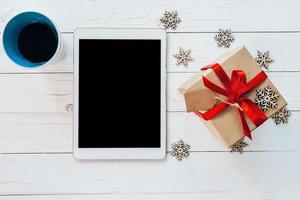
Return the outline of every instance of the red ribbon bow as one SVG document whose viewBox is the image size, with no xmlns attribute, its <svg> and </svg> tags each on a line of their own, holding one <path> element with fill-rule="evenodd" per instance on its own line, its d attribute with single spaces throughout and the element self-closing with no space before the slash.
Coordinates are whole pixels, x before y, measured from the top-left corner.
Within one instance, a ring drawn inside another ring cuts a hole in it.
<svg viewBox="0 0 300 200">
<path fill-rule="evenodd" d="M 221 66 L 217 63 L 203 67 L 201 70 L 206 71 L 204 70 L 212 69 L 226 89 L 224 89 L 216 85 L 203 76 L 203 81 L 205 86 L 210 89 L 214 91 L 227 97 L 226 102 L 223 102 L 210 109 L 204 113 L 198 112 L 194 112 L 199 116 L 205 120 L 210 120 L 212 119 L 222 112 L 231 104 L 237 103 L 241 109 L 238 109 L 243 127 L 243 131 L 244 135 L 251 139 L 252 137 L 247 123 L 244 114 L 257 126 L 261 125 L 267 118 L 264 112 L 259 109 L 250 99 L 243 96 L 247 93 L 252 90 L 264 81 L 267 77 L 263 70 L 247 83 L 246 82 L 246 75 L 244 71 L 240 70 L 232 70 L 231 80 L 227 75 Z"/>
</svg>

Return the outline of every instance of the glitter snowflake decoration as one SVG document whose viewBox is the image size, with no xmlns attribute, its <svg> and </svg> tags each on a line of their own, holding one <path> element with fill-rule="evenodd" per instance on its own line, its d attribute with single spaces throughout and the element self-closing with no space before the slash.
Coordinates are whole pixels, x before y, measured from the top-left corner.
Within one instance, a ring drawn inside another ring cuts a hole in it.
<svg viewBox="0 0 300 200">
<path fill-rule="evenodd" d="M 178 142 L 172 144 L 171 149 L 172 147 L 172 151 L 170 152 L 171 156 L 175 157 L 178 161 L 180 161 L 184 158 L 186 158 L 190 155 L 189 151 L 190 149 L 190 145 L 184 143 L 183 140 L 179 140 Z"/>
<path fill-rule="evenodd" d="M 282 108 L 272 116 L 272 118 L 276 124 L 277 125 L 282 123 L 284 124 L 288 122 L 288 118 L 290 117 L 291 113 L 285 106 L 284 108 Z"/>
<path fill-rule="evenodd" d="M 229 152 L 238 152 L 243 153 L 243 148 L 249 145 L 245 142 L 244 143 L 244 138 L 243 138 L 240 140 L 229 148 L 231 148 L 231 151 Z"/>
<path fill-rule="evenodd" d="M 214 36 L 215 41 L 216 39 L 217 45 L 218 47 L 222 47 L 229 48 L 232 41 L 233 43 L 234 39 L 234 38 L 232 34 L 230 29 L 219 29 L 218 33 Z"/>
<path fill-rule="evenodd" d="M 276 108 L 277 106 L 277 102 L 280 95 L 269 86 L 266 87 L 262 89 L 258 89 L 256 92 L 256 95 L 255 104 L 259 106 L 264 112 L 270 109 L 271 108 Z"/>
<path fill-rule="evenodd" d="M 258 63 L 261 68 L 264 68 L 268 70 L 269 68 L 270 63 L 274 62 L 273 61 L 270 57 L 270 55 L 269 51 L 265 52 L 257 51 L 257 57 L 255 57 L 256 62 Z"/>
<path fill-rule="evenodd" d="M 181 20 L 178 16 L 178 15 L 177 11 L 165 11 L 164 15 L 160 18 L 160 22 L 161 22 L 165 29 L 169 29 L 169 28 L 174 30 L 178 27 L 177 26 L 181 21 Z"/>
<path fill-rule="evenodd" d="M 180 52 L 176 54 L 173 56 L 177 59 L 177 63 L 175 64 L 179 65 L 182 64 L 186 67 L 187 67 L 189 62 L 193 60 L 193 59 L 190 54 L 191 54 L 191 50 L 185 50 L 182 48 L 180 48 L 179 51 Z"/>
</svg>

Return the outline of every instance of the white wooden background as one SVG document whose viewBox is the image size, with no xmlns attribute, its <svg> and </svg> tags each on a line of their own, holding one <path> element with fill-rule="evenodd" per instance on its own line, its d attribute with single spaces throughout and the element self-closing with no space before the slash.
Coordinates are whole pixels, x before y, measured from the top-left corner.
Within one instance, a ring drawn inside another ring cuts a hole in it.
<svg viewBox="0 0 300 200">
<path fill-rule="evenodd" d="M 297 199 L 300 193 L 300 55 L 300 28 L 299 15 L 300 4 L 299 0 L 186 0 L 182 1 L 142 0 L 115 0 L 0 0 L 0 12 L 2 16 L 11 11 L 35 10 L 45 13 L 55 20 L 63 33 L 64 42 L 67 48 L 66 56 L 61 63 L 37 70 L 24 70 L 9 62 L 5 56 L 1 45 L 0 54 L 0 200 L 74 200 L 85 199 L 89 200 L 108 199 L 200 199 L 211 200 L 228 199 L 232 200 L 249 199 Z M 168 147 L 169 151 L 171 143 L 181 138 L 192 146 L 192 152 L 189 158 L 180 162 L 169 156 L 164 161 L 91 161 L 79 162 L 72 158 L 72 113 L 65 109 L 66 105 L 72 103 L 73 47 L 72 42 L 74 27 L 113 27 L 152 28 L 159 26 L 159 17 L 167 10 L 177 10 L 182 20 L 177 30 L 168 32 Z M 254 55 L 258 49 L 270 51 L 274 62 L 268 74 L 289 103 L 292 115 L 288 125 L 276 127 L 271 119 L 253 132 L 254 140 L 243 155 L 229 153 L 216 138 L 209 133 L 196 116 L 184 112 L 183 100 L 176 90 L 177 86 L 204 65 L 228 49 L 217 48 L 212 36 L 219 28 L 231 28 L 236 39 L 231 48 L 245 44 Z M 180 46 L 192 49 L 193 63 L 187 68 L 176 66 L 173 56 Z"/>
</svg>

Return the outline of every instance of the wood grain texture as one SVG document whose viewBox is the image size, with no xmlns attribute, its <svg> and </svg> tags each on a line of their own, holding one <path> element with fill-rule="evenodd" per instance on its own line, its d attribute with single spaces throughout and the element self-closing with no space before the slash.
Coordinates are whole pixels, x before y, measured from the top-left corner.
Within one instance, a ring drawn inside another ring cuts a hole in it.
<svg viewBox="0 0 300 200">
<path fill-rule="evenodd" d="M 144 193 L 157 193 L 168 194 L 173 192 L 180 193 L 205 193 L 211 196 L 215 194 L 236 192 L 241 193 L 249 193 L 256 194 L 262 198 L 265 194 L 295 194 L 299 192 L 300 186 L 299 181 L 300 173 L 299 169 L 300 159 L 300 152 L 250 152 L 242 155 L 216 152 L 210 153 L 193 153 L 190 157 L 181 163 L 170 157 L 162 161 L 90 161 L 80 162 L 73 159 L 72 155 L 0 155 L 0 167 L 1 187 L 0 194 L 50 194 L 73 193 L 77 194 L 84 193 L 108 194 L 112 193 L 116 194 L 131 193 L 139 194 Z"/>
<path fill-rule="evenodd" d="M 0 74 L 0 85 L 8 85 L 5 87 L 0 87 L 0 94 L 2 94 L 0 100 L 0 126 L 2 131 L 0 133 L 0 153 L 63 152 L 71 152 L 72 136 L 72 114 L 65 109 L 66 105 L 73 102 L 72 95 L 72 74 Z M 181 138 L 192 145 L 194 151 L 222 151 L 226 150 L 219 141 L 210 134 L 199 119 L 192 114 L 184 113 L 184 104 L 182 96 L 176 91 L 179 84 L 193 74 L 189 73 L 170 73 L 168 80 L 168 102 L 170 111 L 181 111 L 181 113 L 168 113 L 168 147 L 173 142 Z M 261 151 L 299 150 L 298 144 L 300 139 L 297 133 L 300 128 L 297 122 L 300 117 L 299 113 L 295 111 L 288 126 L 277 127 L 271 120 L 254 131 L 255 139 L 248 150 Z M 278 87 L 290 104 L 289 108 L 295 110 L 299 110 L 298 95 L 297 91 L 300 83 L 298 77 L 299 73 L 269 73 L 270 77 Z M 285 136 L 284 131 L 290 137 Z M 283 75 L 286 79 L 281 79 Z M 288 87 L 288 85 L 293 85 L 293 87 Z"/>
<path fill-rule="evenodd" d="M 300 33 L 233 33 L 236 39 L 231 48 L 230 49 L 222 48 L 217 48 L 214 39 L 214 33 L 168 33 L 167 36 L 168 41 L 167 64 L 168 73 L 177 72 L 198 72 L 201 66 L 211 63 L 216 58 L 220 55 L 233 49 L 238 46 L 245 45 L 255 58 L 257 50 L 261 50 L 265 51 L 269 50 L 274 61 L 271 66 L 269 71 L 300 71 L 300 61 L 297 60 L 300 53 L 300 45 L 293 45 L 296 43 L 300 43 Z M 7 57 L 3 49 L 2 43 L 0 46 L 0 73 L 57 73 L 62 72 L 66 73 L 73 72 L 73 33 L 63 33 L 63 38 L 65 49 L 65 56 L 59 63 L 42 68 L 34 69 L 22 68 L 11 62 Z M 193 62 L 191 62 L 187 68 L 181 66 L 177 66 L 174 56 L 178 51 L 179 47 L 183 47 L 185 49 L 191 49 L 192 51 Z"/>
<path fill-rule="evenodd" d="M 299 45 L 294 45 L 300 43 L 300 33 L 233 33 L 235 39 L 230 48 L 218 48 L 214 39 L 214 33 L 170 33 L 166 36 L 168 37 L 168 54 L 167 58 L 168 68 L 168 72 L 199 72 L 200 68 L 205 65 L 210 64 L 211 62 L 222 54 L 234 49 L 240 46 L 245 45 L 254 58 L 257 54 L 257 50 L 264 51 L 269 51 L 271 57 L 274 61 L 270 66 L 269 71 L 299 71 L 300 69 L 299 59 L 300 49 Z M 182 65 L 177 67 L 176 60 L 173 55 L 178 52 L 179 47 L 186 49 L 191 49 L 191 55 L 194 59 L 187 68 Z"/>
<path fill-rule="evenodd" d="M 1 112 L 9 113 L 20 112 L 66 112 L 66 105 L 73 102 L 72 88 L 73 86 L 73 74 L 0 74 L 0 85 L 5 85 L 5 87 L 0 87 L 0 108 Z M 289 103 L 289 108 L 292 110 L 300 110 L 299 94 L 298 92 L 300 85 L 299 72 L 287 73 L 289 72 L 267 73 L 276 86 Z M 184 99 L 179 93 L 177 89 L 179 85 L 192 76 L 192 73 L 168 73 L 168 111 L 185 111 Z"/>
<path fill-rule="evenodd" d="M 66 113 L 12 113 L 0 114 L 0 153 L 31 153 L 68 152 L 72 152 L 73 132 L 72 117 L 72 113 Z"/>
<path fill-rule="evenodd" d="M 263 0 L 246 1 L 232 0 L 231 1 L 217 0 L 213 1 L 209 0 L 196 1 L 198 0 L 188 0 L 182 1 L 178 0 L 170 1 L 151 0 L 153 1 L 141 0 L 129 0 L 123 1 L 113 0 L 109 1 L 103 0 L 86 0 L 80 1 L 66 0 L 62 1 L 44 0 L 1 0 L 1 13 L 4 13 L 9 7 L 16 11 L 29 10 L 36 10 L 45 13 L 56 21 L 61 30 L 65 32 L 72 32 L 75 28 L 82 27 L 102 27 L 107 28 L 111 27 L 150 28 L 156 28 L 160 26 L 159 19 L 165 10 L 178 10 L 179 15 L 182 19 L 182 22 L 176 31 L 182 32 L 193 31 L 217 31 L 219 27 L 230 28 L 235 31 L 300 31 L 300 26 L 298 20 L 299 16 L 298 12 L 299 6 L 299 1 L 295 0 L 287 0 L 283 1 L 275 0 Z"/>
<path fill-rule="evenodd" d="M 58 195 L 60 194 L 53 195 L 49 194 L 39 195 L 29 195 L 7 196 L 0 196 L 0 200 L 103 200 L 101 199 L 110 200 L 170 200 L 196 200 L 194 199 L 201 200 L 236 200 L 247 199 L 254 200 L 269 199 L 273 200 L 292 199 L 300 194 L 297 191 L 291 192 L 285 194 L 276 192 L 277 193 L 262 192 L 258 192 L 244 193 L 237 191 L 233 191 L 228 193 L 220 192 L 208 192 L 178 193 L 174 192 L 170 193 L 164 193 L 150 194 L 152 193 L 144 194 L 84 194 L 72 194 Z"/>
<path fill-rule="evenodd" d="M 72 112 L 67 113 L 12 113 L 0 114 L 0 154 L 25 153 L 72 153 L 72 140 L 73 136 L 72 127 Z M 200 151 L 204 152 L 213 151 L 228 151 L 214 135 L 210 133 L 196 115 L 181 112 L 168 112 L 167 143 L 168 151 L 171 151 L 171 143 L 175 142 L 180 139 L 191 145 L 191 151 Z M 247 141 L 250 145 L 244 151 L 300 151 L 300 136 L 299 132 L 300 126 L 300 112 L 293 112 L 288 124 L 286 125 L 276 126 L 274 122 L 270 119 L 264 124 L 253 132 L 254 141 Z M 98 134 L 106 134 L 102 130 Z"/>
<path fill-rule="evenodd" d="M 73 97 L 72 93 L 73 83 L 73 74 L 0 74 L 0 85 L 3 85 L 0 88 L 0 112 L 5 113 L 12 113 L 16 112 L 19 113 L 30 112 L 28 113 L 37 112 L 66 112 L 65 106 L 70 103 L 73 103 Z"/>
<path fill-rule="evenodd" d="M 245 1 L 233 0 L 187 0 L 183 1 L 139 0 L 83 0 L 79 1 L 67 0 L 0 0 L 0 33 L 7 17 L 14 12 L 34 10 L 44 13 L 54 19 L 63 33 L 66 55 L 60 63 L 43 68 L 33 70 L 20 68 L 8 60 L 1 44 L 0 49 L 0 200 L 47 200 L 150 199 L 187 199 L 226 200 L 297 199 L 300 193 L 300 153 L 299 149 L 300 137 L 300 103 L 299 99 L 300 77 L 299 53 L 300 31 L 299 14 L 300 2 L 296 0 L 249 0 Z M 168 151 L 171 143 L 181 138 L 192 146 L 192 152 L 189 159 L 179 162 L 169 156 L 164 161 L 75 161 L 72 156 L 72 112 L 66 112 L 65 105 L 72 103 L 73 57 L 73 30 L 78 27 L 123 28 L 160 28 L 159 19 L 165 10 L 178 10 L 182 22 L 175 31 L 168 31 L 168 50 L 167 55 L 168 73 Z M 184 112 L 183 98 L 177 91 L 177 87 L 201 67 L 229 49 L 217 48 L 213 37 L 218 28 L 230 28 L 234 33 L 235 41 L 230 49 L 245 44 L 253 55 L 259 50 L 269 50 L 274 61 L 268 74 L 289 103 L 289 108 L 294 111 L 288 125 L 276 127 L 271 119 L 253 132 L 254 140 L 243 155 L 228 153 L 222 145 L 204 126 L 196 116 Z M 180 47 L 191 49 L 194 60 L 187 69 L 176 65 L 174 55 Z"/>
</svg>

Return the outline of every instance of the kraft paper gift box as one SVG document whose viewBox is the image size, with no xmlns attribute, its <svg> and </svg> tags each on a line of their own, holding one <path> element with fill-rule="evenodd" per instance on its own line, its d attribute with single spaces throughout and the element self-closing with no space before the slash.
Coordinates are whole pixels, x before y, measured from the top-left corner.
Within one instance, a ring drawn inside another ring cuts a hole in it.
<svg viewBox="0 0 300 200">
<path fill-rule="evenodd" d="M 220 103 L 220 100 L 226 100 L 226 97 L 213 91 L 205 86 L 203 82 L 202 75 L 212 82 L 220 87 L 224 88 L 220 80 L 212 70 L 206 70 L 205 73 L 197 73 L 185 82 L 178 88 L 181 94 L 184 96 L 187 112 L 197 112 L 199 111 L 204 112 L 212 108 Z M 225 110 L 212 119 L 208 120 L 205 120 L 199 117 L 211 132 L 217 135 L 227 147 L 230 147 L 238 142 L 244 137 L 243 128 L 240 115 L 237 107 L 232 106 L 228 106 Z M 253 78 L 262 71 L 262 70 L 248 51 L 244 46 L 243 46 L 221 56 L 211 63 L 219 63 L 227 75 L 230 79 L 233 70 L 242 70 L 246 75 L 247 82 Z M 266 117 L 269 118 L 283 107 L 288 104 L 268 77 L 263 82 L 244 95 L 253 102 L 255 102 L 256 94 L 256 89 L 263 89 L 268 86 L 269 86 L 280 95 L 277 101 L 277 107 L 268 109 L 265 113 Z M 245 117 L 247 124 L 251 132 L 257 127 L 246 115 Z"/>
</svg>

